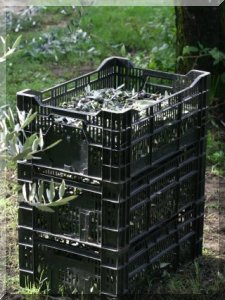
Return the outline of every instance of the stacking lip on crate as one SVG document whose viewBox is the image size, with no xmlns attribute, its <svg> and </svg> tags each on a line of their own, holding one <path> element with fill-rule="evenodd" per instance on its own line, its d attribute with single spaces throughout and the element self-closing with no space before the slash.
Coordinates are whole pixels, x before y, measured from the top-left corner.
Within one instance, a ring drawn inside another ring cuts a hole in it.
<svg viewBox="0 0 225 300">
<path fill-rule="evenodd" d="M 44 180 L 46 189 L 52 180 L 58 185 L 63 179 L 66 184 L 66 193 L 70 194 L 79 189 L 77 198 L 65 205 L 55 208 L 53 213 L 40 211 L 24 202 L 20 203 L 19 218 L 20 272 L 21 286 L 27 281 L 35 282 L 43 270 L 48 281 L 51 293 L 58 293 L 62 284 L 67 293 L 95 293 L 111 297 L 142 290 L 146 278 L 167 269 L 174 269 L 179 265 L 201 254 L 203 227 L 204 199 L 205 145 L 207 110 L 207 95 L 209 83 L 209 73 L 194 69 L 185 75 L 135 68 L 129 60 L 117 57 L 109 57 L 95 71 L 41 92 L 30 90 L 25 90 L 17 93 L 17 105 L 20 110 L 28 113 L 31 109 L 38 112 L 37 117 L 26 130 L 27 135 L 42 130 L 46 147 L 60 138 L 62 142 L 42 154 L 41 159 L 18 163 L 18 182 L 27 184 Z"/>
</svg>

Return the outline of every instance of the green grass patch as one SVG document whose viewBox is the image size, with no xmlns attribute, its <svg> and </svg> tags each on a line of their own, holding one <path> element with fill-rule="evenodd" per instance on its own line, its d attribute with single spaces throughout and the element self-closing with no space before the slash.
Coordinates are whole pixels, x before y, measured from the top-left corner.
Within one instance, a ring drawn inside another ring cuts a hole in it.
<svg viewBox="0 0 225 300">
<path fill-rule="evenodd" d="M 225 269 L 223 265 L 222 266 L 222 261 L 210 255 L 204 255 L 199 258 L 195 259 L 194 263 L 189 263 L 182 266 L 178 269 L 176 273 L 171 273 L 164 271 L 161 277 L 153 280 L 149 277 L 149 283 L 148 290 L 150 293 L 159 294 L 178 295 L 182 297 L 181 295 L 189 295 L 189 296 L 197 294 L 201 295 L 208 295 L 213 299 L 225 292 Z"/>
<path fill-rule="evenodd" d="M 175 63 L 175 32 L 174 9 L 166 7 L 45 7 L 34 12 L 27 11 L 23 16 L 13 16 L 11 22 L 8 22 L 8 33 L 12 42 L 22 33 L 22 39 L 19 51 L 7 60 L 7 102 L 14 105 L 16 92 L 26 88 L 41 90 L 77 76 L 78 75 L 94 69 L 107 57 L 115 55 L 128 57 L 138 66 L 156 69 L 173 70 Z"/>
<path fill-rule="evenodd" d="M 214 128 L 208 132 L 207 139 L 207 162 L 208 166 L 210 169 L 211 173 L 221 176 L 225 176 L 225 142 L 222 137 L 222 130 L 221 133 L 218 129 L 216 132 Z"/>
</svg>

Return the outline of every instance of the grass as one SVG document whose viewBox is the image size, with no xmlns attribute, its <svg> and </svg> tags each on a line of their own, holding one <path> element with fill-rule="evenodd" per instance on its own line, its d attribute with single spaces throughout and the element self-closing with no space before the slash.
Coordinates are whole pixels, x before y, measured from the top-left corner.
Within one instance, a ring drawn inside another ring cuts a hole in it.
<svg viewBox="0 0 225 300">
<path fill-rule="evenodd" d="M 17 91 L 27 88 L 42 90 L 55 84 L 75 77 L 80 73 L 85 73 L 87 69 L 93 69 L 97 67 L 102 60 L 109 56 L 115 55 L 122 56 L 127 56 L 138 65 L 161 69 L 173 69 L 175 64 L 175 30 L 174 13 L 173 8 L 159 7 L 86 7 L 75 10 L 71 8 L 59 7 L 49 7 L 36 13 L 36 15 L 21 19 L 14 17 L 12 22 L 7 31 L 10 36 L 11 43 L 15 40 L 18 34 L 22 34 L 22 39 L 19 51 L 13 56 L 8 59 L 7 66 L 7 101 L 15 106 L 15 96 Z M 84 39 L 79 39 L 73 43 L 70 42 L 71 37 L 77 34 L 78 27 L 87 35 Z M 20 24 L 21 29 L 17 33 L 18 24 Z M 31 25 L 35 22 L 35 26 Z"/>
<path fill-rule="evenodd" d="M 17 228 L 18 220 L 17 216 L 18 212 L 17 197 L 17 186 L 15 183 L 15 172 L 12 168 L 6 172 L 6 178 L 1 182 L 0 189 L 0 210 L 4 211 L 6 227 L 6 236 L 7 240 L 6 249 L 6 270 L 7 274 L 6 279 L 6 287 L 9 291 L 13 292 L 17 292 L 19 290 L 18 269 L 18 255 L 17 234 Z"/>
<path fill-rule="evenodd" d="M 180 269 L 177 274 L 172 276 L 168 275 L 169 277 L 165 283 L 165 292 L 167 289 L 168 293 L 181 294 L 196 294 L 211 295 L 212 299 L 218 295 L 218 290 L 221 294 L 225 292 L 225 268 L 219 271 L 218 261 L 214 258 L 210 256 L 203 256 L 192 263 L 185 265 L 185 267 Z"/>
<path fill-rule="evenodd" d="M 219 129 L 215 130 L 215 128 L 213 128 L 208 132 L 207 139 L 207 153 L 208 167 L 211 171 L 214 174 L 220 176 L 225 176 L 225 140 L 223 136 L 222 135 L 222 130 L 221 132 L 221 136 Z"/>
</svg>

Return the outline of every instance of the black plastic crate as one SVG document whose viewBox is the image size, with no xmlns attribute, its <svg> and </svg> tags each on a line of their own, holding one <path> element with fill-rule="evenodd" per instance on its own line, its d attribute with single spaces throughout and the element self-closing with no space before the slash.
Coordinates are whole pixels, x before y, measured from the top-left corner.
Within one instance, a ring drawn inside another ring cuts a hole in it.
<svg viewBox="0 0 225 300">
<path fill-rule="evenodd" d="M 205 136 L 207 97 L 209 73 L 201 71 L 193 70 L 186 75 L 182 75 L 157 71 L 136 68 L 126 59 L 112 57 L 104 61 L 96 71 L 41 92 L 26 90 L 17 93 L 17 105 L 19 109 L 27 112 L 31 109 L 38 112 L 37 120 L 32 123 L 27 130 L 27 134 L 37 132 L 41 128 L 45 136 L 45 145 L 49 144 L 61 138 L 62 142 L 42 155 L 40 164 L 91 176 L 118 182 L 124 180 L 139 171 L 146 166 L 164 157 L 169 153 L 175 153 L 187 145 Z M 125 83 L 124 89 L 139 91 L 144 87 L 147 92 L 154 93 L 159 92 L 163 94 L 166 90 L 170 94 L 141 111 L 129 109 L 116 112 L 103 109 L 98 112 L 88 112 L 76 111 L 59 107 L 60 103 L 69 102 L 71 97 L 83 92 L 89 83 L 91 89 L 116 88 Z M 80 120 L 81 128 L 68 122 L 68 118 L 72 120 Z M 62 120 L 60 124 L 56 121 L 60 116 Z"/>
<path fill-rule="evenodd" d="M 26 282 L 38 282 L 41 273 L 37 270 L 42 270 L 50 283 L 51 293 L 59 293 L 64 282 L 65 293 L 71 293 L 75 290 L 89 294 L 91 291 L 102 295 L 115 296 L 125 293 L 141 292 L 146 279 L 158 276 L 166 267 L 171 270 L 201 254 L 203 229 L 204 193 L 199 180 L 203 180 L 201 172 L 198 171 L 199 163 L 204 155 L 198 156 L 198 148 L 195 144 L 184 151 L 152 166 L 138 175 L 132 178 L 130 186 L 131 193 L 127 201 L 116 201 L 103 198 L 103 192 L 89 191 L 88 186 L 78 198 L 63 206 L 56 208 L 54 213 L 42 212 L 25 203 L 21 203 L 19 210 L 20 282 L 23 287 Z M 39 169 L 36 174 L 34 170 L 28 173 L 33 175 L 32 180 L 41 178 Z M 85 269 L 90 266 L 96 266 L 92 271 Z M 77 265 L 77 260 L 82 262 L 80 270 Z M 76 182 L 70 181 L 71 185 L 76 187 Z M 100 182 L 100 191 L 103 182 Z M 39 261 L 43 265 L 38 265 Z"/>
<path fill-rule="evenodd" d="M 160 264 L 173 268 L 187 260 L 191 260 L 201 253 L 204 201 L 205 144 L 208 80 L 208 72 L 192 71 L 185 75 L 181 75 L 134 68 L 128 60 L 117 58 L 109 58 L 96 71 L 40 93 L 28 90 L 18 93 L 17 103 L 20 110 L 28 112 L 30 108 L 38 112 L 37 121 L 32 123 L 28 129 L 27 134 L 43 130 L 47 145 L 61 137 L 62 142 L 44 154 L 41 161 L 36 160 L 18 163 L 18 182 L 27 184 L 44 180 L 46 187 L 53 178 L 55 183 L 61 183 L 64 179 L 68 190 L 78 188 L 82 191 L 78 198 L 65 205 L 55 208 L 53 213 L 43 212 L 22 202 L 19 209 L 19 224 L 21 285 L 25 285 L 25 277 L 36 283 L 39 270 L 47 268 L 52 291 L 57 293 L 64 281 L 66 290 L 69 294 L 76 290 L 86 293 L 93 292 L 111 296 L 133 292 L 139 277 L 141 283 L 148 272 L 152 276 L 161 270 Z M 141 90 L 144 84 L 147 92 L 171 92 L 171 95 L 140 112 L 130 109 L 120 112 L 114 112 L 103 110 L 97 113 L 76 112 L 58 107 L 61 101 L 69 101 L 72 96 L 80 93 L 88 84 L 93 88 L 117 87 L 125 83 L 125 89 Z M 66 123 L 59 124 L 54 121 L 59 116 L 82 120 L 82 128 L 77 128 Z M 43 265 L 38 267 L 38 261 L 42 261 Z M 76 262 L 81 261 L 80 270 Z M 56 259 L 58 266 L 53 266 Z"/>
<path fill-rule="evenodd" d="M 65 205 L 54 208 L 54 213 L 44 212 L 32 207 L 25 203 L 21 203 L 19 211 L 19 225 L 29 227 L 35 230 L 39 230 L 51 233 L 60 236 L 64 235 L 78 242 L 83 242 L 89 244 L 102 245 L 118 249 L 130 243 L 144 234 L 149 232 L 160 224 L 165 222 L 186 207 L 195 202 L 200 198 L 204 196 L 204 178 L 199 170 L 200 163 L 205 155 L 205 153 L 199 154 L 198 144 L 193 145 L 180 153 L 151 166 L 146 170 L 131 178 L 130 182 L 119 184 L 106 183 L 101 180 L 96 184 L 92 184 L 87 182 L 87 177 L 80 182 L 68 172 L 61 172 L 54 169 L 48 172 L 44 169 L 45 175 L 42 174 L 41 169 L 31 164 L 26 164 L 27 172 L 23 164 L 21 173 L 19 164 L 19 178 L 21 182 L 26 182 L 25 178 L 29 177 L 29 182 L 38 182 L 40 179 L 45 180 L 46 188 L 53 177 L 55 182 L 60 182 L 63 178 L 67 185 L 67 190 L 71 192 L 71 188 L 76 187 L 80 188 L 81 194 L 77 198 Z M 21 176 L 22 170 L 24 177 Z"/>
<path fill-rule="evenodd" d="M 166 222 L 163 226 L 159 226 L 151 232 L 138 240 L 122 251 L 111 251 L 102 247 L 95 247 L 72 241 L 64 237 L 60 240 L 52 234 L 48 234 L 38 231 L 31 230 L 24 228 L 19 228 L 20 266 L 20 283 L 23 287 L 27 281 L 28 283 L 37 282 L 41 278 L 47 278 L 43 288 L 47 286 L 50 290 L 50 294 L 60 294 L 63 288 L 64 295 L 68 295 L 76 293 L 93 294 L 113 296 L 117 296 L 129 293 L 131 294 L 145 291 L 147 280 L 156 276 L 160 276 L 164 270 L 173 271 L 179 266 L 201 254 L 201 241 L 197 228 L 199 228 L 199 223 L 203 224 L 203 217 L 202 210 L 203 204 L 202 199 L 196 203 L 200 214 L 196 217 L 196 207 L 191 205 Z"/>
</svg>

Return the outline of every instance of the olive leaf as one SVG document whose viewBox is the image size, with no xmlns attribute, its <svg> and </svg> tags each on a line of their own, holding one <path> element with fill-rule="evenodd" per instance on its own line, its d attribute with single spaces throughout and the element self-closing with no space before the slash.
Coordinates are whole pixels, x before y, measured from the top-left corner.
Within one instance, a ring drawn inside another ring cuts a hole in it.
<svg viewBox="0 0 225 300">
<path fill-rule="evenodd" d="M 48 150 L 54 147 L 59 144 L 62 140 L 63 139 L 59 139 L 59 140 L 55 142 L 48 146 L 44 149 L 42 150 L 44 151 Z"/>
<path fill-rule="evenodd" d="M 32 151 L 35 152 L 37 151 L 39 146 L 39 142 L 40 142 L 38 137 L 37 136 L 33 142 L 32 147 Z"/>
<path fill-rule="evenodd" d="M 62 199 L 60 199 L 50 203 L 51 204 L 46 205 L 49 207 L 54 207 L 64 205 L 73 200 L 78 196 L 76 195 L 71 195 L 73 196 L 69 196 Z"/>
<path fill-rule="evenodd" d="M 46 192 L 48 200 L 50 203 L 54 200 L 55 196 L 55 187 L 53 179 L 51 179 L 50 185 L 49 189 L 46 190 Z"/>
<path fill-rule="evenodd" d="M 43 181 L 41 181 L 39 182 L 38 191 L 38 199 L 41 204 L 43 198 L 44 192 L 44 185 Z"/>
<path fill-rule="evenodd" d="M 16 107 L 17 113 L 17 114 L 19 121 L 19 122 L 21 126 L 24 122 L 26 118 L 26 114 L 25 111 L 21 111 L 17 108 L 19 107 Z"/>
<path fill-rule="evenodd" d="M 22 36 L 21 34 L 20 36 L 18 36 L 16 40 L 12 46 L 12 49 L 16 49 L 20 43 Z"/>
<path fill-rule="evenodd" d="M 7 37 L 9 36 L 6 36 L 6 38 L 0 37 L 1 39 L 2 44 L 3 54 L 0 58 L 0 63 L 5 61 L 7 57 L 13 53 L 15 51 L 19 44 L 22 37 L 21 35 L 19 36 L 18 36 L 16 40 L 13 44 L 11 48 L 9 47 L 7 47 Z"/>
<path fill-rule="evenodd" d="M 154 104 L 156 100 L 161 100 L 165 97 L 159 93 L 152 94 L 147 92 L 143 90 L 136 92 L 134 88 L 130 91 L 125 89 L 125 85 L 124 83 L 116 88 L 106 88 L 95 90 L 91 90 L 90 84 L 84 88 L 84 92 L 82 92 L 78 95 L 71 98 L 71 101 L 66 102 L 62 102 L 59 106 L 65 108 L 77 110 L 77 111 L 94 112 L 100 111 L 102 108 L 107 110 L 120 111 L 123 109 L 131 108 L 140 110 L 144 110 L 145 108 Z M 134 101 L 140 101 L 145 99 L 146 103 L 145 106 L 135 105 Z"/>
<path fill-rule="evenodd" d="M 22 188 L 22 192 L 24 200 L 27 202 L 28 202 L 28 200 L 26 188 L 26 184 L 23 184 Z"/>
<path fill-rule="evenodd" d="M 26 118 L 22 124 L 21 125 L 21 129 L 23 129 L 29 125 L 36 117 L 37 116 L 37 112 L 32 113 L 31 114 L 32 110 L 30 110 Z"/>
<path fill-rule="evenodd" d="M 32 149 L 32 146 L 34 142 L 37 138 L 37 134 L 35 133 L 31 135 L 32 136 L 27 137 L 23 146 L 24 151 L 25 150 L 30 149 L 28 150 Z"/>
<path fill-rule="evenodd" d="M 63 180 L 59 188 L 59 195 L 60 199 L 62 199 L 64 195 L 65 191 L 65 181 Z"/>
<path fill-rule="evenodd" d="M 30 187 L 29 192 L 29 199 L 28 197 L 29 202 L 35 202 L 36 187 L 36 183 L 32 183 L 34 184 L 30 184 L 29 189 Z"/>
<path fill-rule="evenodd" d="M 3 53 L 5 57 L 6 51 L 6 41 L 1 35 L 0 39 L 1 38 L 3 49 Z"/>
<path fill-rule="evenodd" d="M 40 127 L 39 136 L 39 145 L 41 149 L 42 150 L 44 146 L 44 140 L 42 130 Z"/>
<path fill-rule="evenodd" d="M 170 263 L 160 263 L 160 269 L 164 268 L 170 265 Z"/>
<path fill-rule="evenodd" d="M 42 211 L 47 212 L 54 212 L 53 208 L 58 206 L 65 205 L 76 198 L 77 198 L 80 193 L 77 189 L 74 189 L 74 192 L 70 191 L 71 195 L 64 198 L 63 197 L 65 193 L 66 188 L 64 179 L 59 187 L 59 199 L 55 199 L 56 193 L 55 194 L 56 187 L 54 183 L 53 179 L 52 179 L 49 185 L 49 189 L 46 189 L 46 194 L 48 202 L 45 200 L 44 187 L 44 183 L 41 179 L 37 184 L 35 183 L 29 183 L 29 192 L 27 192 L 27 184 L 22 185 L 22 192 L 24 201 L 28 202 L 30 205 L 34 206 Z"/>
<path fill-rule="evenodd" d="M 25 128 L 32 122 L 34 121 L 37 115 L 37 112 L 33 113 L 31 109 L 26 115 L 25 111 L 20 111 L 17 107 L 17 117 L 18 123 L 16 122 L 12 111 L 10 107 L 6 106 L 2 106 L 0 109 L 0 150 L 1 154 L 4 150 L 6 160 L 10 159 L 13 161 L 23 160 L 38 159 L 37 153 L 45 151 L 57 145 L 61 140 L 57 141 L 45 148 L 44 147 L 44 136 L 42 131 L 40 128 L 39 134 L 34 132 L 31 136 L 26 136 Z"/>
<path fill-rule="evenodd" d="M 46 205 L 40 204 L 39 204 L 35 204 L 32 206 L 34 206 L 39 210 L 45 212 L 55 213 L 53 212 L 55 211 Z"/>
</svg>

